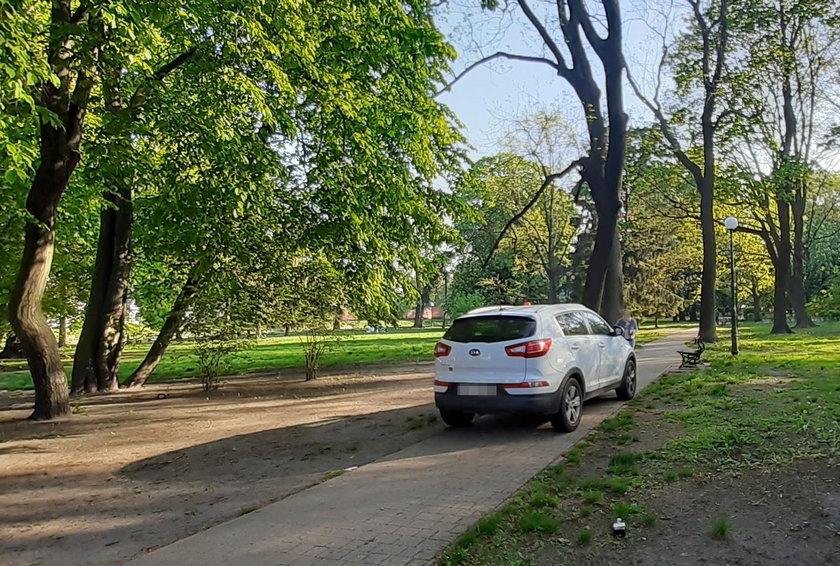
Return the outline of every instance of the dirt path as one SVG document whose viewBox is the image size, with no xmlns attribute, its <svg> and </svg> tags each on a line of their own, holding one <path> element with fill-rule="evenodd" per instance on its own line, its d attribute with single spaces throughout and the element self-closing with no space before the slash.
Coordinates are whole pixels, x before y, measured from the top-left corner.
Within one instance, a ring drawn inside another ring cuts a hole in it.
<svg viewBox="0 0 840 566">
<path fill-rule="evenodd" d="M 267 378 L 232 380 L 208 396 L 195 384 L 153 386 L 138 392 L 126 392 L 81 400 L 71 418 L 47 423 L 23 422 L 31 410 L 31 395 L 26 392 L 0 392 L 0 563 L 11 566 L 60 563 L 70 565 L 119 563 L 147 549 L 164 545 L 259 507 L 332 476 L 349 467 L 363 465 L 419 441 L 442 429 L 433 407 L 428 363 L 415 366 L 403 366 L 375 375 L 333 375 L 308 383 L 293 378 L 275 379 Z"/>
<path fill-rule="evenodd" d="M 547 423 L 539 426 L 537 420 L 502 416 L 481 416 L 471 428 L 449 429 L 352 472 L 155 551 L 130 562 L 132 566 L 170 564 L 182 566 L 226 566 L 237 563 L 252 566 L 368 566 L 374 564 L 424 566 L 480 518 L 498 507 L 536 474 L 566 452 L 605 418 L 615 414 L 623 404 L 612 391 L 587 403 L 579 429 L 570 434 L 556 434 Z M 679 331 L 639 351 L 638 385 L 641 389 L 678 361 L 675 350 L 688 338 L 690 331 Z"/>
</svg>

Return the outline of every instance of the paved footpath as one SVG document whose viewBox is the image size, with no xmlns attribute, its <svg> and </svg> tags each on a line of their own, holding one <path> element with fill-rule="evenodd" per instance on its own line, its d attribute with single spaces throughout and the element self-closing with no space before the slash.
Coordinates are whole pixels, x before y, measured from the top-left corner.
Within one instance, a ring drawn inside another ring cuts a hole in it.
<svg viewBox="0 0 840 566">
<path fill-rule="evenodd" d="M 436 555 L 484 515 L 498 507 L 541 470 L 553 462 L 605 419 L 623 406 L 610 394 L 586 404 L 582 424 L 573 434 L 555 434 L 548 425 L 538 428 L 518 425 L 503 417 L 479 417 L 473 427 L 447 430 L 378 461 L 332 479 L 253 512 L 198 533 L 127 563 L 131 566 L 169 565 L 186 566 L 316 566 L 429 565 Z M 696 333 L 695 329 L 678 331 L 637 351 L 640 390 L 680 360 L 675 350 Z"/>
</svg>

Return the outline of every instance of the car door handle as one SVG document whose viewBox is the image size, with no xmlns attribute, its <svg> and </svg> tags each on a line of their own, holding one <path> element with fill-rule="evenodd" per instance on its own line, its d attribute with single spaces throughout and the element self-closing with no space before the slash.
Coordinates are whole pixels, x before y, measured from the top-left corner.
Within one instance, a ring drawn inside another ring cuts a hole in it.
<svg viewBox="0 0 840 566">
<path fill-rule="evenodd" d="M 570 345 L 570 349 L 575 350 L 576 350 L 580 349 L 580 345 L 576 343 L 574 343 Z"/>
<path fill-rule="evenodd" d="M 606 347 L 605 344 L 601 343 L 599 345 L 600 348 L 604 349 Z"/>
</svg>

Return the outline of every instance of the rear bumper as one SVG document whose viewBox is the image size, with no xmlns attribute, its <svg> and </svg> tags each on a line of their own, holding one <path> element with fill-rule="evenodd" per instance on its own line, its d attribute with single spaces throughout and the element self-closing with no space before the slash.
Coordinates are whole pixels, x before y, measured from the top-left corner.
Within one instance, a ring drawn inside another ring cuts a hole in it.
<svg viewBox="0 0 840 566">
<path fill-rule="evenodd" d="M 446 392 L 435 392 L 435 404 L 439 410 L 465 412 L 481 414 L 502 414 L 506 413 L 547 415 L 559 412 L 559 397 L 556 392 L 552 393 L 525 395 L 521 394 L 511 395 L 500 386 L 497 386 L 496 396 L 479 396 L 457 395 L 457 386 L 450 386 Z"/>
</svg>

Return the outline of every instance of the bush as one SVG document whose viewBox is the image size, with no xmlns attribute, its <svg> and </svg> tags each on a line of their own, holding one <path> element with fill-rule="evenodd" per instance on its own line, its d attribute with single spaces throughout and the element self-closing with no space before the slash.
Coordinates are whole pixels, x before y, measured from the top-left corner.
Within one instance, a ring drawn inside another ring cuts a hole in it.
<svg viewBox="0 0 840 566">
<path fill-rule="evenodd" d="M 130 343 L 144 342 L 153 340 L 157 336 L 157 332 L 150 328 L 142 324 L 136 324 L 126 321 L 125 325 L 125 329 L 127 336 L 127 341 Z"/>
<path fill-rule="evenodd" d="M 306 382 L 316 378 L 324 354 L 334 347 L 338 341 L 338 336 L 328 331 L 320 329 L 310 329 L 301 333 L 299 339 L 304 351 L 305 358 L 306 378 Z"/>
<path fill-rule="evenodd" d="M 824 318 L 830 320 L 840 320 L 840 276 L 834 278 L 834 281 L 828 289 L 823 289 L 808 305 L 809 310 L 812 315 Z"/>
<path fill-rule="evenodd" d="M 243 339 L 230 339 L 223 335 L 215 334 L 216 335 L 198 334 L 196 338 L 194 349 L 198 361 L 203 390 L 208 391 L 218 388 L 217 377 L 226 370 L 231 368 L 230 357 L 236 352 L 246 348 L 247 342 Z"/>
<path fill-rule="evenodd" d="M 452 319 L 454 319 L 462 315 L 471 310 L 485 305 L 485 299 L 480 293 L 470 293 L 468 294 L 458 295 L 452 298 L 451 303 L 451 308 L 447 309 Z"/>
</svg>

